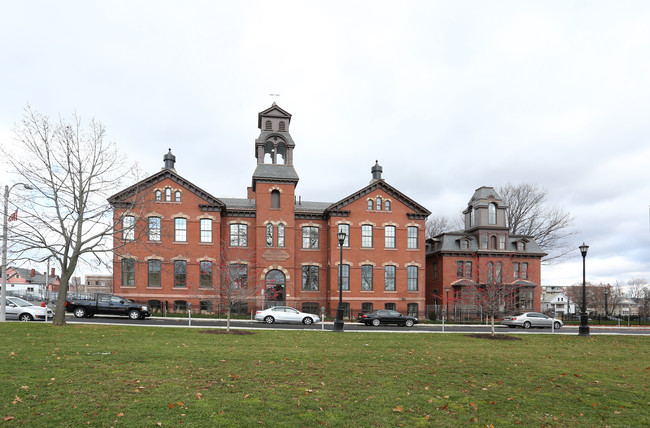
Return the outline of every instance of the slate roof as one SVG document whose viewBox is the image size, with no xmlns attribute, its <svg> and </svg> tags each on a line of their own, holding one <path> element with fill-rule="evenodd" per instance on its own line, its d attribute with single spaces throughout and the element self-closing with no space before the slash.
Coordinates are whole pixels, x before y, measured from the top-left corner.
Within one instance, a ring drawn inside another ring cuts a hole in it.
<svg viewBox="0 0 650 428">
<path fill-rule="evenodd" d="M 268 179 L 286 180 L 287 181 L 291 180 L 296 182 L 299 180 L 299 176 L 292 165 L 276 164 L 258 164 L 253 174 L 253 180 Z"/>
<path fill-rule="evenodd" d="M 8 267 L 18 273 L 21 277 L 25 279 L 26 282 L 34 284 L 45 284 L 46 278 L 46 274 L 35 271 L 35 275 L 32 277 L 31 275 L 32 269 L 24 268 Z M 55 282 L 59 276 L 55 275 L 53 276 L 49 276 L 49 283 L 51 284 Z"/>
<path fill-rule="evenodd" d="M 547 255 L 541 249 L 535 240 L 533 236 L 513 235 L 509 235 L 506 241 L 506 250 L 492 250 L 480 249 L 478 239 L 476 235 L 462 231 L 456 231 L 454 232 L 447 232 L 434 237 L 440 244 L 437 249 L 431 252 L 476 252 L 480 251 L 489 252 L 516 252 L 521 255 L 542 256 Z M 517 242 L 525 239 L 525 251 L 517 251 Z M 461 249 L 460 241 L 465 238 L 469 240 L 469 244 L 467 249 Z"/>
</svg>

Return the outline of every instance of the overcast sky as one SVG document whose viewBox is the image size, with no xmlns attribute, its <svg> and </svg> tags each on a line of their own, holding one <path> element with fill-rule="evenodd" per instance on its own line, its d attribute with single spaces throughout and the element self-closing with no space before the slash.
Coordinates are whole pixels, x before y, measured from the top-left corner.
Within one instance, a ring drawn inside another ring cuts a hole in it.
<svg viewBox="0 0 650 428">
<path fill-rule="evenodd" d="M 168 147 L 176 156 L 178 173 L 217 197 L 245 197 L 256 163 L 254 152 L 258 113 L 275 102 L 293 115 L 290 130 L 296 144 L 293 163 L 301 179 L 296 190 L 303 200 L 334 202 L 369 184 L 375 159 L 382 165 L 386 181 L 437 215 L 456 216 L 465 208 L 476 187 L 526 182 L 546 188 L 550 203 L 570 212 L 576 219 L 575 254 L 558 266 L 542 268 L 542 284 L 571 285 L 582 281 L 582 259 L 577 246 L 588 243 L 587 281 L 611 282 L 650 277 L 650 2 L 646 1 L 312 1 L 61 1 L 0 0 L 0 144 L 12 144 L 12 131 L 26 104 L 51 117 L 79 115 L 85 120 L 94 117 L 103 122 L 121 151 L 150 175 L 161 169 Z"/>
</svg>

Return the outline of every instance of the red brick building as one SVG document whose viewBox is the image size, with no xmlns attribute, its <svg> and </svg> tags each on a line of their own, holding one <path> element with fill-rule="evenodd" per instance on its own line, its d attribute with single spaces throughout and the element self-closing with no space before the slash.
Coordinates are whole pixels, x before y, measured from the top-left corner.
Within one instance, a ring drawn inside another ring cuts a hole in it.
<svg viewBox="0 0 650 428">
<path fill-rule="evenodd" d="M 488 304 L 496 304 L 502 313 L 520 310 L 540 311 L 541 289 L 541 258 L 546 255 L 540 248 L 532 236 L 512 235 L 506 225 L 506 206 L 492 187 L 481 187 L 476 190 L 464 211 L 464 230 L 443 233 L 426 241 L 427 260 L 426 264 L 427 304 L 429 309 L 435 311 L 438 318 L 446 311 L 448 319 L 455 320 L 480 318 Z"/>
<path fill-rule="evenodd" d="M 246 198 L 239 199 L 215 197 L 179 175 L 175 168 L 176 157 L 170 152 L 164 156 L 164 169 L 109 198 L 117 225 L 114 240 L 113 292 L 139 301 L 148 301 L 155 307 L 168 306 L 169 310 L 184 310 L 187 304 L 206 312 L 215 312 L 214 299 L 226 292 L 222 283 L 237 278 L 238 287 L 254 291 L 242 309 L 250 311 L 274 304 L 286 304 L 307 312 L 319 312 L 323 306 L 329 315 L 334 315 L 338 302 L 338 274 L 341 255 L 336 233 L 344 232 L 347 237 L 343 246 L 342 285 L 346 316 L 382 308 L 391 308 L 402 312 L 425 316 L 425 223 L 429 211 L 387 183 L 382 177 L 382 169 L 377 162 L 371 169 L 371 183 L 335 202 L 313 202 L 297 199 L 295 191 L 299 178 L 293 164 L 293 151 L 296 146 L 289 132 L 291 115 L 274 104 L 258 114 L 259 137 L 255 141 L 256 166 Z"/>
</svg>

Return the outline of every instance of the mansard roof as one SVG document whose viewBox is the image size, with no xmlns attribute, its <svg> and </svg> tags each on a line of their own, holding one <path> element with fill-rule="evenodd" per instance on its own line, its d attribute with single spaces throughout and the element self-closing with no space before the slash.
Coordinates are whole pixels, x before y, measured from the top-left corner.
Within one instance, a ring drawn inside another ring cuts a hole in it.
<svg viewBox="0 0 650 428">
<path fill-rule="evenodd" d="M 447 253 L 459 252 L 460 253 L 473 253 L 477 252 L 495 254 L 499 253 L 508 254 L 515 254 L 518 256 L 542 257 L 546 255 L 539 246 L 534 237 L 521 235 L 509 235 L 506 240 L 506 250 L 484 249 L 480 249 L 477 234 L 461 231 L 446 232 L 428 240 L 433 240 L 439 243 L 436 249 L 428 253 L 434 253 L 438 252 Z M 524 240 L 526 244 L 524 251 L 517 251 L 517 242 Z M 463 249 L 460 244 L 461 240 L 468 240 L 468 248 Z"/>
<path fill-rule="evenodd" d="M 121 191 L 109 197 L 108 202 L 114 206 L 124 206 L 130 203 L 130 199 L 135 197 L 138 193 L 147 189 L 166 179 L 169 179 L 190 191 L 208 203 L 200 206 L 209 210 L 220 210 L 225 208 L 225 204 L 219 199 L 213 196 L 176 173 L 174 170 L 165 168 L 160 171 Z"/>
<path fill-rule="evenodd" d="M 416 219 L 426 219 L 431 213 L 431 212 L 407 196 L 388 184 L 383 180 L 377 180 L 370 183 L 369 185 L 339 201 L 332 204 L 327 208 L 327 212 L 331 213 L 338 212 L 345 213 L 349 212 L 344 208 L 349 204 L 377 190 L 382 190 L 399 202 L 403 204 L 414 212 L 408 214 L 409 218 Z"/>
</svg>

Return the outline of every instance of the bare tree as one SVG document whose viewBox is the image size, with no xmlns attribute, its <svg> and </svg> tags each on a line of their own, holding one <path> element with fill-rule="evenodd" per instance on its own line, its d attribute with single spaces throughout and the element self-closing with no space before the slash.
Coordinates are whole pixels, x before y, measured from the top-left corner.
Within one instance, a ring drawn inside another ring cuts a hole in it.
<svg viewBox="0 0 650 428">
<path fill-rule="evenodd" d="M 505 263 L 499 260 L 488 260 L 482 262 L 478 260 L 477 264 L 479 283 L 475 284 L 472 292 L 474 300 L 491 321 L 491 333 L 495 336 L 495 318 L 505 311 L 508 306 L 512 306 L 516 297 L 519 287 L 514 281 L 514 274 L 510 263 Z"/>
<path fill-rule="evenodd" d="M 645 290 L 648 286 L 648 281 L 644 278 L 633 278 L 627 281 L 627 283 L 630 297 L 635 300 L 639 300 L 643 298 L 645 294 Z"/>
<path fill-rule="evenodd" d="M 107 141 L 105 127 L 95 119 L 90 120 L 87 129 L 83 127 L 80 118 L 76 115 L 69 121 L 62 118 L 55 122 L 26 106 L 22 120 L 15 128 L 16 143 L 10 151 L 3 149 L 5 157 L 21 180 L 33 189 L 20 206 L 21 215 L 15 231 L 15 248 L 20 255 L 36 262 L 42 262 L 49 258 L 54 259 L 60 267 L 61 276 L 54 325 L 65 325 L 65 302 L 69 283 L 79 263 L 100 263 L 104 261 L 102 253 L 112 252 L 113 212 L 105 198 L 116 190 L 122 188 L 122 179 L 132 169 L 125 166 L 124 158 L 119 156 L 113 143 Z"/>
<path fill-rule="evenodd" d="M 451 218 L 443 215 L 436 216 L 432 216 L 426 221 L 425 232 L 427 238 L 431 238 L 440 234 L 451 231 L 460 229 L 464 229 L 464 226 L 462 217 Z"/>
<path fill-rule="evenodd" d="M 507 212 L 507 224 L 512 234 L 533 236 L 542 250 L 549 254 L 542 261 L 546 264 L 551 264 L 559 261 L 575 249 L 569 239 L 578 232 L 574 227 L 574 218 L 567 212 L 558 207 L 546 205 L 547 191 L 536 185 L 524 183 L 516 185 L 509 183 L 498 188 L 498 194 L 509 208 Z"/>
<path fill-rule="evenodd" d="M 211 302 L 213 307 L 224 311 L 227 317 L 226 330 L 230 331 L 231 320 L 232 314 L 242 307 L 248 307 L 258 299 L 263 298 L 260 294 L 262 288 L 254 281 L 250 280 L 249 272 L 254 272 L 255 267 L 253 254 L 235 250 L 228 246 L 227 241 L 221 241 L 220 257 L 216 264 L 218 271 L 216 286 L 206 287 L 209 278 L 213 278 L 213 273 L 205 271 L 213 267 L 213 263 L 207 263 L 200 271 L 201 280 L 206 284 L 199 284 L 199 291 L 197 298 Z"/>
</svg>

